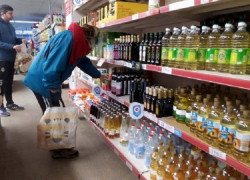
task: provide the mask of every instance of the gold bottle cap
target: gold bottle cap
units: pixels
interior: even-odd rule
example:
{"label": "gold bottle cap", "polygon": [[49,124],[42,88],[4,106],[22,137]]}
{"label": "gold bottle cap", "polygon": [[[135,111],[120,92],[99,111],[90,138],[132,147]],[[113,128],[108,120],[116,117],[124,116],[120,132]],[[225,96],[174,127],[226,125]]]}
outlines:
{"label": "gold bottle cap", "polygon": [[244,110],[243,113],[244,116],[249,116],[250,114],[250,110]]}
{"label": "gold bottle cap", "polygon": [[232,106],[232,104],[233,106],[232,101],[226,101],[226,106]]}

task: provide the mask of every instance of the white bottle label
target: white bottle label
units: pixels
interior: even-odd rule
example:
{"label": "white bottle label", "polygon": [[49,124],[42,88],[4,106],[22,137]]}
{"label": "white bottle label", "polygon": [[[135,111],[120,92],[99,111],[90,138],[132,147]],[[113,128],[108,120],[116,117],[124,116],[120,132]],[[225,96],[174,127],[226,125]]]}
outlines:
{"label": "white bottle label", "polygon": [[235,148],[241,151],[248,152],[250,151],[250,134],[248,133],[243,133],[236,131],[235,137],[234,148]]}
{"label": "white bottle label", "polygon": [[186,111],[186,115],[185,115],[187,119],[191,119],[191,113],[187,113]]}

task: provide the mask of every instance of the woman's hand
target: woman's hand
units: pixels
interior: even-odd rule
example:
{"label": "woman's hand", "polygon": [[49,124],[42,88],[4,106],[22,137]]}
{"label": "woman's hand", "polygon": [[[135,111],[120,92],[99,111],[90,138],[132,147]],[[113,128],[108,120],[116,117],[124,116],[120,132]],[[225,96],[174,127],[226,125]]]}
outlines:
{"label": "woman's hand", "polygon": [[101,75],[100,80],[103,82],[108,79],[108,76],[104,75]]}

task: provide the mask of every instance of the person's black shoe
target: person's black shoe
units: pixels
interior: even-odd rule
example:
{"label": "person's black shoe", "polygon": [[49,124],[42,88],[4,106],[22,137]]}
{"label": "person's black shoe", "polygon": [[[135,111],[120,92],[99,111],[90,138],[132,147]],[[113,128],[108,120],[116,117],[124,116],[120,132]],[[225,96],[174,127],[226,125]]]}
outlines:
{"label": "person's black shoe", "polygon": [[7,109],[19,111],[22,110],[24,110],[24,107],[16,105],[17,104],[7,104],[6,107]]}

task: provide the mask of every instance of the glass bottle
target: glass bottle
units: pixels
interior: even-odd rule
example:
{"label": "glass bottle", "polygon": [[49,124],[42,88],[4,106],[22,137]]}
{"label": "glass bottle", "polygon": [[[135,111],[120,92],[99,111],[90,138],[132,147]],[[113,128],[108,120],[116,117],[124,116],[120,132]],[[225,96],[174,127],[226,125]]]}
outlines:
{"label": "glass bottle", "polygon": [[152,55],[152,50],[154,39],[154,34],[152,33],[150,33],[149,38],[149,42],[147,46],[147,56],[146,63],[150,64]]}
{"label": "glass bottle", "polygon": [[196,96],[195,98],[196,94],[195,89],[192,89],[191,93],[188,97],[188,106],[186,110],[185,121],[185,123],[188,127],[190,124],[191,118],[191,114],[193,103],[195,102],[196,98]]}
{"label": "glass bottle", "polygon": [[161,33],[163,32],[159,33],[158,39],[155,49],[155,59],[154,64],[157,65],[161,65],[161,61],[162,61],[161,57],[162,47],[162,39],[163,33]]}
{"label": "glass bottle", "polygon": [[146,39],[146,35],[148,34],[144,33],[142,35],[142,41],[140,42],[139,51],[139,61],[142,62],[144,58],[143,57],[143,47]]}
{"label": "glass bottle", "polygon": [[233,31],[233,25],[229,23],[226,23],[225,28],[225,30],[221,35],[219,39],[219,43],[220,47],[218,57],[218,62],[217,67],[219,72],[225,72],[225,73],[229,72],[229,66],[232,47],[232,37],[234,32]]}
{"label": "glass bottle", "polygon": [[188,100],[187,95],[184,88],[181,88],[181,91],[179,95],[179,99],[178,103],[176,107],[177,108],[176,113],[176,118],[177,122],[184,123],[185,123],[186,107],[187,109],[188,104]]}
{"label": "glass bottle", "polygon": [[161,63],[162,66],[167,66],[168,58],[168,52],[170,37],[171,35],[170,28],[166,28],[165,30],[165,34],[162,39],[162,45],[161,60],[162,60]]}

